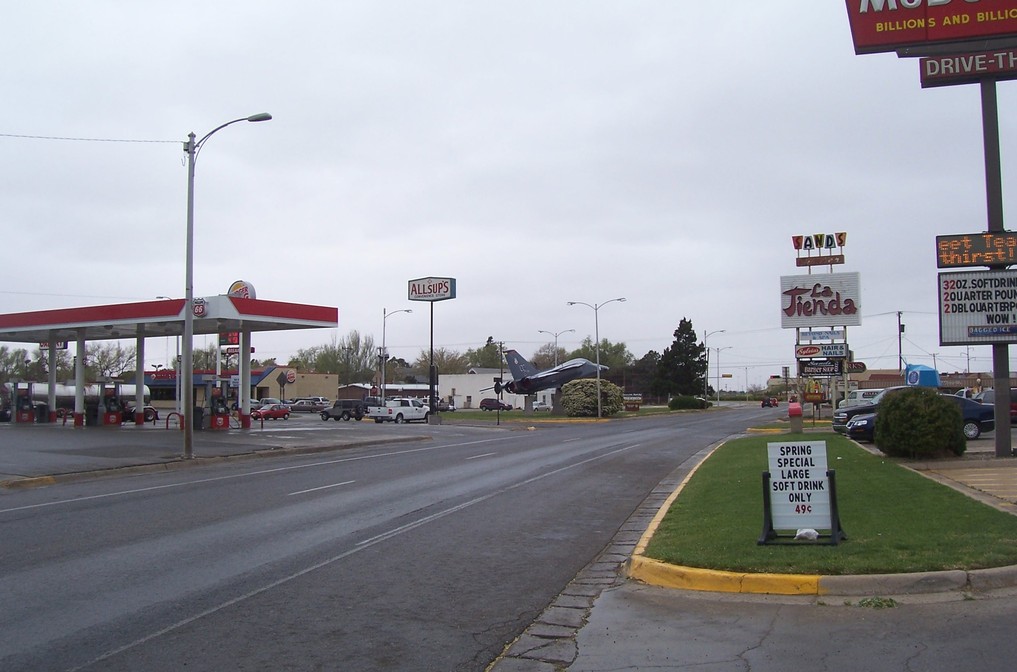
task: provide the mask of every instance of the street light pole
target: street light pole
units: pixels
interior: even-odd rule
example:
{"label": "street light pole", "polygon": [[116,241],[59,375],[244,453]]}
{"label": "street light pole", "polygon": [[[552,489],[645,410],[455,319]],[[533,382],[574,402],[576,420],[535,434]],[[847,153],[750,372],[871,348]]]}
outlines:
{"label": "street light pole", "polygon": [[272,116],[267,113],[259,113],[251,116],[235,119],[218,126],[196,142],[194,132],[190,133],[184,145],[184,150],[188,157],[185,280],[185,297],[181,371],[181,394],[188,396],[188,403],[182,407],[184,440],[183,455],[184,459],[191,459],[193,455],[193,389],[193,320],[194,316],[193,293],[194,219],[194,197],[195,165],[197,156],[205,142],[216,132],[232,124],[244,121],[257,122],[271,120]]}
{"label": "street light pole", "polygon": [[605,305],[614,302],[625,302],[627,298],[621,297],[603,302],[599,304],[591,304],[583,302],[573,301],[567,302],[567,305],[582,305],[592,308],[595,314],[595,336],[596,340],[595,345],[597,371],[596,376],[597,404],[597,413],[598,421],[602,416],[601,384],[600,365],[600,357],[599,320],[599,309]]}
{"label": "street light pole", "polygon": [[399,313],[412,313],[412,309],[405,309],[394,311],[390,314],[383,307],[383,336],[381,354],[381,405],[384,406],[386,401],[386,394],[385,390],[386,386],[387,353],[386,344],[386,323],[389,316]]}
{"label": "street light pole", "polygon": [[705,401],[708,399],[709,353],[709,348],[707,345],[707,340],[711,334],[723,333],[727,330],[722,329],[720,330],[716,330],[704,333],[704,339],[703,343],[707,358],[707,369],[704,373],[704,393],[703,397]]}
{"label": "street light pole", "polygon": [[716,347],[715,349],[717,353],[717,403],[719,408],[720,402],[720,379],[721,375],[720,366],[720,352],[723,350],[730,349],[734,346],[726,346],[722,347]]}
{"label": "street light pole", "polygon": [[554,340],[554,364],[557,368],[558,364],[558,337],[564,333],[575,332],[574,328],[558,332],[553,332],[542,330],[538,330],[538,333],[543,333],[548,334],[553,336]]}

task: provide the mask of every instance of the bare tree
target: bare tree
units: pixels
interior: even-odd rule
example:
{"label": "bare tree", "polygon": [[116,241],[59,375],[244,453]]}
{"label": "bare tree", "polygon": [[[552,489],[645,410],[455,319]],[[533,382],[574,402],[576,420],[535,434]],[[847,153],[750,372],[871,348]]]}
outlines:
{"label": "bare tree", "polygon": [[86,346],[86,361],[89,369],[96,378],[114,379],[122,377],[125,372],[134,370],[136,366],[136,350],[134,346],[122,347],[119,342],[108,342],[91,346]]}

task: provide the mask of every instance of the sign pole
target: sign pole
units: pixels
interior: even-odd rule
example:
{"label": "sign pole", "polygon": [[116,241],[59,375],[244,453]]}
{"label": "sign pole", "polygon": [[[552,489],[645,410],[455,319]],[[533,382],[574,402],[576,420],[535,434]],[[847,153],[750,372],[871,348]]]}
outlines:
{"label": "sign pole", "polygon": [[[1004,228],[1001,165],[1001,153],[999,143],[998,108],[995,78],[983,78],[980,82],[981,95],[988,226],[988,232],[1002,232]],[[1008,344],[994,343],[992,347],[993,374],[995,393],[994,414],[997,431],[994,431],[995,457],[1008,457],[1012,455],[1010,424],[1010,396]],[[999,266],[989,268],[1004,268]]]}

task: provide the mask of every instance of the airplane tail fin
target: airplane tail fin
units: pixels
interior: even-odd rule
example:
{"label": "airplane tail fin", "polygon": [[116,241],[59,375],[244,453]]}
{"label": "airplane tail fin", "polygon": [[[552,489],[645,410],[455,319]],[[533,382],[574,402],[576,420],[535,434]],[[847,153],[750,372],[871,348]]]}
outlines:
{"label": "airplane tail fin", "polygon": [[525,377],[539,373],[535,367],[515,350],[507,350],[504,354],[508,367],[514,380],[519,380]]}

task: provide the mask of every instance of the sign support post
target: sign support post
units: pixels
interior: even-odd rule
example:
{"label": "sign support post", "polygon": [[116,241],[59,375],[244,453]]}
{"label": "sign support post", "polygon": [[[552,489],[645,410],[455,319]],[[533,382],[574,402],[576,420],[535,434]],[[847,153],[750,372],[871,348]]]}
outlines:
{"label": "sign support post", "polygon": [[[995,78],[985,78],[980,81],[985,162],[987,208],[988,219],[987,228],[989,232],[1002,232],[1004,228],[1001,167],[1001,154],[999,142],[998,109]],[[1009,427],[1010,393],[1008,344],[995,342],[992,346],[993,376],[996,393],[994,401],[994,415],[999,430]],[[1012,455],[1010,431],[996,431],[994,440],[996,457],[1008,457]]]}

